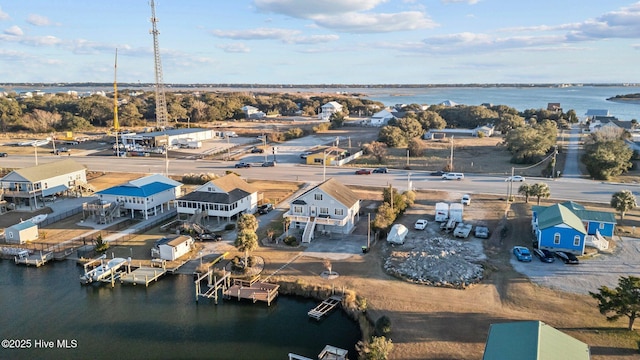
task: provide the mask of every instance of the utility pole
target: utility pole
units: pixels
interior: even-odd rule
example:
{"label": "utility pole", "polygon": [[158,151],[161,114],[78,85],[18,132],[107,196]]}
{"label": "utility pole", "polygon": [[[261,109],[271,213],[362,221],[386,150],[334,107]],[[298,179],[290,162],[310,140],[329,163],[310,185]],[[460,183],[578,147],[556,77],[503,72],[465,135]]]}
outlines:
{"label": "utility pole", "polygon": [[556,156],[558,152],[557,149],[557,144],[554,148],[553,158],[552,162],[553,166],[552,167],[552,179],[555,179],[556,177]]}
{"label": "utility pole", "polygon": [[453,140],[454,136],[452,134],[451,139],[451,143],[450,156],[449,171],[454,171],[453,164],[454,149],[454,145]]}

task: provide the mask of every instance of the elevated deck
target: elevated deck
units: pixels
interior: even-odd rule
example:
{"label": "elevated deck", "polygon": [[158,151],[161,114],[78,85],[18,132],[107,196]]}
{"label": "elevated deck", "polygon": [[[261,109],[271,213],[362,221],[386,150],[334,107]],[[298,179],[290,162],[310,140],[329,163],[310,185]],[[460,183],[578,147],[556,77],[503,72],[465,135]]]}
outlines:
{"label": "elevated deck", "polygon": [[222,293],[229,298],[235,297],[239,300],[244,299],[248,299],[254,302],[259,301],[267,302],[268,306],[277,297],[278,293],[279,285],[270,283],[262,282],[259,281],[260,277],[259,275],[249,280],[234,279],[233,284]]}
{"label": "elevated deck", "polygon": [[324,316],[333,310],[337,305],[341,303],[342,297],[337,295],[333,295],[324,301],[313,309],[308,312],[308,316],[317,320],[319,320]]}

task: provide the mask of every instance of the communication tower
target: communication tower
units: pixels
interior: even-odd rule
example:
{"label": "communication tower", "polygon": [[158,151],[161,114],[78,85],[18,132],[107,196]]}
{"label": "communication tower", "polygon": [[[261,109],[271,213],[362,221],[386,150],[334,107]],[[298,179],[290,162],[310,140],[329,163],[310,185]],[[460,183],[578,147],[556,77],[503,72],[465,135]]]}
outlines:
{"label": "communication tower", "polygon": [[117,49],[116,47],[114,66],[114,82],[113,87],[114,85],[114,117],[113,126],[115,134],[115,152],[116,156],[120,157],[120,151],[118,139],[119,126],[118,115],[118,102],[117,79]]}
{"label": "communication tower", "polygon": [[156,126],[161,129],[165,129],[168,123],[168,115],[163,81],[162,68],[158,38],[159,32],[157,29],[157,19],[155,13],[155,7],[154,0],[150,0],[150,4],[152,13],[151,21],[152,25],[152,30],[149,31],[153,35],[154,45],[155,71],[156,119]]}

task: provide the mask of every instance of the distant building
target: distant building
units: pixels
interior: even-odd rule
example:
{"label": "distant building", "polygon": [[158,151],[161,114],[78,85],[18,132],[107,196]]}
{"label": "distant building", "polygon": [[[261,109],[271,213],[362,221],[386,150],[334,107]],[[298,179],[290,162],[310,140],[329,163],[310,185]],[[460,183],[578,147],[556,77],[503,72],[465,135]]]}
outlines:
{"label": "distant building", "polygon": [[245,115],[246,119],[261,119],[267,116],[266,115],[266,114],[255,107],[254,106],[246,105],[241,108]]}
{"label": "distant building", "polygon": [[367,120],[365,124],[369,126],[379,127],[382,126],[387,125],[391,120],[395,119],[395,117],[389,110],[385,109],[384,109],[380,111],[371,116],[372,117],[368,120]]}
{"label": "distant building", "polygon": [[563,112],[563,110],[560,104],[561,103],[548,103],[547,108],[548,111],[559,112]]}
{"label": "distant building", "polygon": [[335,101],[331,101],[321,106],[321,110],[319,114],[318,115],[318,119],[325,121],[329,121],[332,115],[333,115],[342,111],[343,110],[343,106],[339,103]]}

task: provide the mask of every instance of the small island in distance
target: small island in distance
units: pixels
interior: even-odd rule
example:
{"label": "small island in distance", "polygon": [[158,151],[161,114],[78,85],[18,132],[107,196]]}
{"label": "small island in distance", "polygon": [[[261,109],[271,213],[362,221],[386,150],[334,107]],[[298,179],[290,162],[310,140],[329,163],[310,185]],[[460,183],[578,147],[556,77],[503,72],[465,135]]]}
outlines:
{"label": "small island in distance", "polygon": [[635,93],[633,94],[617,95],[613,97],[607,98],[608,101],[619,102],[631,103],[635,103],[640,104],[640,93]]}

